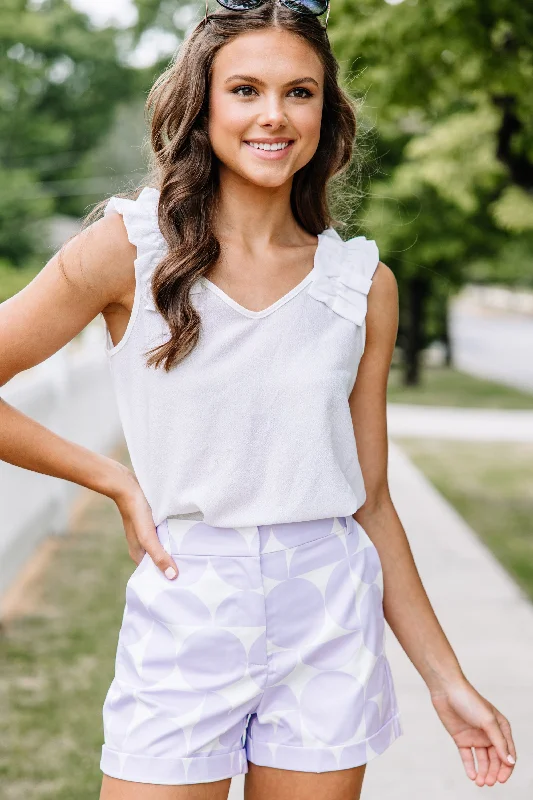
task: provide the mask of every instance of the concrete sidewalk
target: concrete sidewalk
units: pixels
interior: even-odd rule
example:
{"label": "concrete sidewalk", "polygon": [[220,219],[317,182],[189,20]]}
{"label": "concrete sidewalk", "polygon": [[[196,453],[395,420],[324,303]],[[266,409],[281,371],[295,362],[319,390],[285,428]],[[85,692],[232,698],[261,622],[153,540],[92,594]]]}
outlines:
{"label": "concrete sidewalk", "polygon": [[[393,499],[408,536],[416,563],[435,611],[467,677],[511,722],[518,758],[514,774],[507,783],[483,788],[491,797],[509,800],[529,800],[533,795],[533,607],[523,593],[464,521],[395,445],[390,444],[390,483]],[[465,800],[479,796],[480,789],[467,778],[455,745],[434,711],[425,685],[388,628],[388,651],[403,719],[404,735],[368,766],[362,800],[427,800]]]}
{"label": "concrete sidewalk", "polygon": [[387,409],[387,423],[390,436],[441,439],[480,441],[495,441],[529,443],[533,442],[533,410],[509,410],[443,407],[389,403]]}
{"label": "concrete sidewalk", "polygon": [[[406,530],[420,574],[437,615],[459,659],[466,676],[511,722],[518,758],[514,774],[507,783],[483,788],[491,797],[506,800],[530,800],[533,796],[533,607],[513,581],[462,519],[392,442],[390,448],[390,482],[393,499]],[[368,766],[361,800],[466,800],[479,796],[480,789],[467,778],[457,748],[434,711],[425,685],[388,627],[388,651],[402,716],[404,734]],[[242,799],[244,775],[232,781],[231,800]]]}

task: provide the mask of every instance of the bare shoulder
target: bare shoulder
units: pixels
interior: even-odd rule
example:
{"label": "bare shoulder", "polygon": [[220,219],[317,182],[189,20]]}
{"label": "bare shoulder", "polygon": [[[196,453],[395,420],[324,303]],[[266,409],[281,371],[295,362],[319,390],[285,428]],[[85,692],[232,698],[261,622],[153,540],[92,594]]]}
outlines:
{"label": "bare shoulder", "polygon": [[375,271],[369,291],[365,326],[364,349],[350,400],[355,417],[364,417],[368,420],[385,419],[385,404],[388,375],[398,330],[398,289],[396,279],[391,269],[384,263],[380,261]]}
{"label": "bare shoulder", "polygon": [[373,305],[393,305],[397,304],[398,298],[398,288],[397,281],[393,272],[385,263],[379,261],[372,280],[372,286],[369,295],[372,301]]}
{"label": "bare shoulder", "polygon": [[380,261],[374,275],[368,297],[368,305],[366,321],[367,331],[367,342],[370,348],[375,342],[388,350],[396,338],[398,327],[398,286],[394,273],[386,264]]}
{"label": "bare shoulder", "polygon": [[0,351],[3,355],[0,365],[0,386],[18,373],[39,363],[61,348],[83,329],[89,322],[106,309],[121,308],[131,302],[135,287],[135,275],[134,262],[137,249],[129,242],[121,215],[113,213],[97,220],[66,243],[24,288],[0,305]]}
{"label": "bare shoulder", "polygon": [[[106,305],[113,302],[119,302],[135,287],[134,262],[137,253],[136,248],[129,240],[122,216],[116,211],[97,220],[64,245],[49,263],[55,266],[74,291],[79,290],[94,293]],[[46,265],[45,270],[50,266]]]}

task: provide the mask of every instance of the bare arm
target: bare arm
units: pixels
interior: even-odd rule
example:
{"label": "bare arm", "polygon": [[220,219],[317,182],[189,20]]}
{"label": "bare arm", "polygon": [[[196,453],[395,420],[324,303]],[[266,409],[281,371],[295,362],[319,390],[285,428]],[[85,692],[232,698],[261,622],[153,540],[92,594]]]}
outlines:
{"label": "bare arm", "polygon": [[[385,617],[404,650],[427,685],[435,708],[445,726],[458,746],[468,776],[479,785],[492,785],[497,780],[504,782],[512,772],[507,760],[509,753],[516,755],[508,721],[470,685],[462,671],[454,652],[437,619],[419,576],[407,538],[391,499],[387,479],[387,461],[386,392],[388,375],[397,333],[398,315],[397,285],[393,274],[384,264],[379,264],[369,296],[366,344],[355,385],[350,398],[350,407],[367,496],[366,502],[354,515],[366,531],[378,550],[383,569]],[[475,747],[479,767],[477,776],[470,747]]]}
{"label": "bare arm", "polygon": [[[136,248],[130,244],[120,215],[112,214],[96,222],[69,242],[63,249],[61,261],[58,254],[54,255],[33,280],[22,290],[0,305],[0,387],[17,374],[42,362],[65,345],[101,312],[112,313],[127,304],[135,284],[134,263]],[[68,480],[108,496],[116,502],[124,520],[130,555],[137,563],[147,550],[162,569],[176,565],[161,546],[156,534],[150,510],[134,474],[118,462],[59,436],[0,398],[0,459],[19,467]]]}
{"label": "bare arm", "polygon": [[[128,256],[132,261],[135,255],[124,246],[118,214],[96,223],[68,243],[63,252],[63,270],[57,253],[27,286],[17,294],[0,305],[0,385],[7,383],[13,376],[42,362],[64,346],[107,306],[120,300],[122,270],[105,268],[110,264],[124,265]],[[129,471],[117,463],[61,438],[2,400],[0,404],[0,458],[16,466],[66,479],[113,497],[118,493]]]}

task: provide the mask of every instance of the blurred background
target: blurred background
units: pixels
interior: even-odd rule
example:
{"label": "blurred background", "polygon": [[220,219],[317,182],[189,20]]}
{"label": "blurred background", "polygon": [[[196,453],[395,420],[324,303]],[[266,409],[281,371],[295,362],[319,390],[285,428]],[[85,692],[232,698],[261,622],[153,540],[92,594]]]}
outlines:
{"label": "blurred background", "polygon": [[[520,758],[510,783],[490,789],[495,796],[530,799],[533,786],[531,718],[533,707],[533,193],[533,6],[513,0],[442,0],[431,4],[410,0],[333,0],[328,29],[345,85],[359,107],[356,157],[347,179],[336,187],[332,203],[338,219],[347,223],[343,238],[363,234],[377,241],[381,259],[394,270],[400,287],[401,323],[389,388],[390,485],[426,588],[467,675],[513,723]],[[180,43],[204,13],[201,4],[166,0],[3,0],[0,4],[0,303],[22,289],[80,224],[82,217],[101,199],[137,187],[147,167],[147,129],[142,110],[148,91]],[[0,726],[0,794],[1,798],[97,798],[100,782],[101,706],[112,676],[126,581],[134,566],[127,555],[120,517],[111,501],[71,484],[0,463]],[[100,316],[56,355],[1,387],[3,398],[62,435],[128,463],[104,354],[104,323]],[[390,647],[406,735],[370,766],[363,798],[467,798],[474,794],[455,749],[434,715],[422,683],[389,631]],[[233,798],[243,795],[240,778],[232,783]]]}

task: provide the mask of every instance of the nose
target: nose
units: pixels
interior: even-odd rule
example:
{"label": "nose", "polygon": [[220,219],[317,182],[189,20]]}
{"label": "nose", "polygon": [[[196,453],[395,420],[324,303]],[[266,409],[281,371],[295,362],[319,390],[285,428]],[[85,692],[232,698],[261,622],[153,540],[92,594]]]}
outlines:
{"label": "nose", "polygon": [[288,121],[285,107],[282,99],[277,96],[265,96],[262,107],[257,120],[258,124],[263,127],[267,127],[275,129],[287,125]]}

